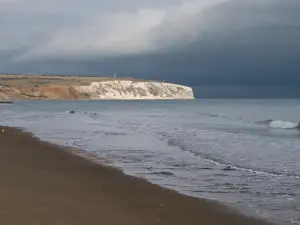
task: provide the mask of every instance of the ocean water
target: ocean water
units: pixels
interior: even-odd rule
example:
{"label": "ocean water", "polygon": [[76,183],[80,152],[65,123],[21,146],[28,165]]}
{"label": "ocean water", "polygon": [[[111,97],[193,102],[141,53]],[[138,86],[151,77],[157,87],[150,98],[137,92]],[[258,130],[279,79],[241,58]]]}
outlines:
{"label": "ocean water", "polygon": [[[300,224],[300,131],[297,127],[300,120],[300,100],[284,99],[279,100],[271,99],[249,99],[245,100],[223,99],[204,99],[192,101],[16,101],[14,105],[0,105],[0,124],[25,128],[40,138],[54,143],[78,148],[104,159],[106,163],[122,169],[125,173],[145,178],[152,182],[188,195],[218,200],[235,208],[239,208],[242,212],[269,220],[279,224]],[[69,114],[70,110],[75,110],[75,114]]]}

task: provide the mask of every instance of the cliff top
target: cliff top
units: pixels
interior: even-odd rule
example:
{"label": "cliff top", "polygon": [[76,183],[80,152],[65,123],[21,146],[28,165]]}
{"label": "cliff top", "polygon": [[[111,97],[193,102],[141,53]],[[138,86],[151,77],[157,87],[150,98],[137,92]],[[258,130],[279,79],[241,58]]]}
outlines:
{"label": "cliff top", "polygon": [[65,76],[59,75],[36,75],[14,74],[0,74],[0,88],[3,87],[34,87],[47,85],[48,86],[77,86],[88,85],[92,82],[110,81],[121,80],[130,80],[138,82],[139,81],[146,81],[144,80],[127,77],[116,77],[118,78],[111,77],[89,76],[71,76],[63,75]]}

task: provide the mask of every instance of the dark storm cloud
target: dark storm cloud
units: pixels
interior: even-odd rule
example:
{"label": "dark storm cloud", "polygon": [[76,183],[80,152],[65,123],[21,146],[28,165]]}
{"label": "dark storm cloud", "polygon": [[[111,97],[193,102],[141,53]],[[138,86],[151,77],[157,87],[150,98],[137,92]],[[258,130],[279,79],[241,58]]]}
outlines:
{"label": "dark storm cloud", "polygon": [[131,76],[152,79],[159,79],[188,84],[264,84],[269,85],[292,84],[300,84],[300,66],[298,62],[300,58],[300,2],[296,0],[238,0],[210,1],[206,0],[184,1],[167,1],[161,6],[158,1],[153,1],[150,6],[146,1],[127,1],[128,4],[120,4],[115,6],[104,1],[89,1],[83,6],[84,10],[80,10],[80,0],[64,5],[58,1],[42,1],[47,5],[39,4],[30,9],[18,1],[5,2],[0,0],[6,9],[0,17],[0,27],[2,31],[0,35],[0,66],[4,71],[19,72],[71,74],[111,75],[116,73],[120,76]]}

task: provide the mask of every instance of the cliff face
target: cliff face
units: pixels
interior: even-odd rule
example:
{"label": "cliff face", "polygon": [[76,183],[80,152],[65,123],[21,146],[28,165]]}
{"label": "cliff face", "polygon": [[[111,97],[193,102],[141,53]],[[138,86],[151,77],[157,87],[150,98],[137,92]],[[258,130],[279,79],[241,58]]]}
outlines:
{"label": "cliff face", "polygon": [[84,95],[86,95],[93,99],[192,99],[194,98],[192,89],[184,86],[166,83],[152,82],[142,82],[128,81],[111,81],[97,82],[93,82],[88,86],[75,86],[74,88],[79,92]]}
{"label": "cliff face", "polygon": [[37,99],[41,99],[39,100],[48,99],[67,99],[65,100],[72,99],[79,99],[81,98],[80,93],[77,92],[73,87],[65,86],[42,86],[40,87],[7,87],[0,89],[0,99],[3,100],[16,100]]}
{"label": "cliff face", "polygon": [[143,81],[119,80],[112,80],[110,81],[106,81],[92,82],[86,85],[47,85],[21,86],[17,87],[9,86],[0,86],[0,99],[5,100],[28,99],[192,99],[194,98],[192,89],[184,86],[166,83]]}

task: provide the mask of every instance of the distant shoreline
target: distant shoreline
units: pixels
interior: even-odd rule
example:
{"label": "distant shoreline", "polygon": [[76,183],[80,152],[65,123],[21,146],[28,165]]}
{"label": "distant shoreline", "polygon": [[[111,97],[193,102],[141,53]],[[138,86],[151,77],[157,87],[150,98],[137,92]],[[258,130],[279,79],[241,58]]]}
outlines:
{"label": "distant shoreline", "polygon": [[0,100],[56,100],[68,100],[91,99],[97,100],[104,99],[108,100],[112,99],[125,100],[141,100],[150,99],[154,100],[161,99],[167,99],[171,100],[176,99],[194,99],[194,96],[192,88],[177,84],[174,84],[157,81],[148,81],[131,78],[113,77],[99,77],[77,76],[59,76],[37,75],[23,75],[0,75]]}

